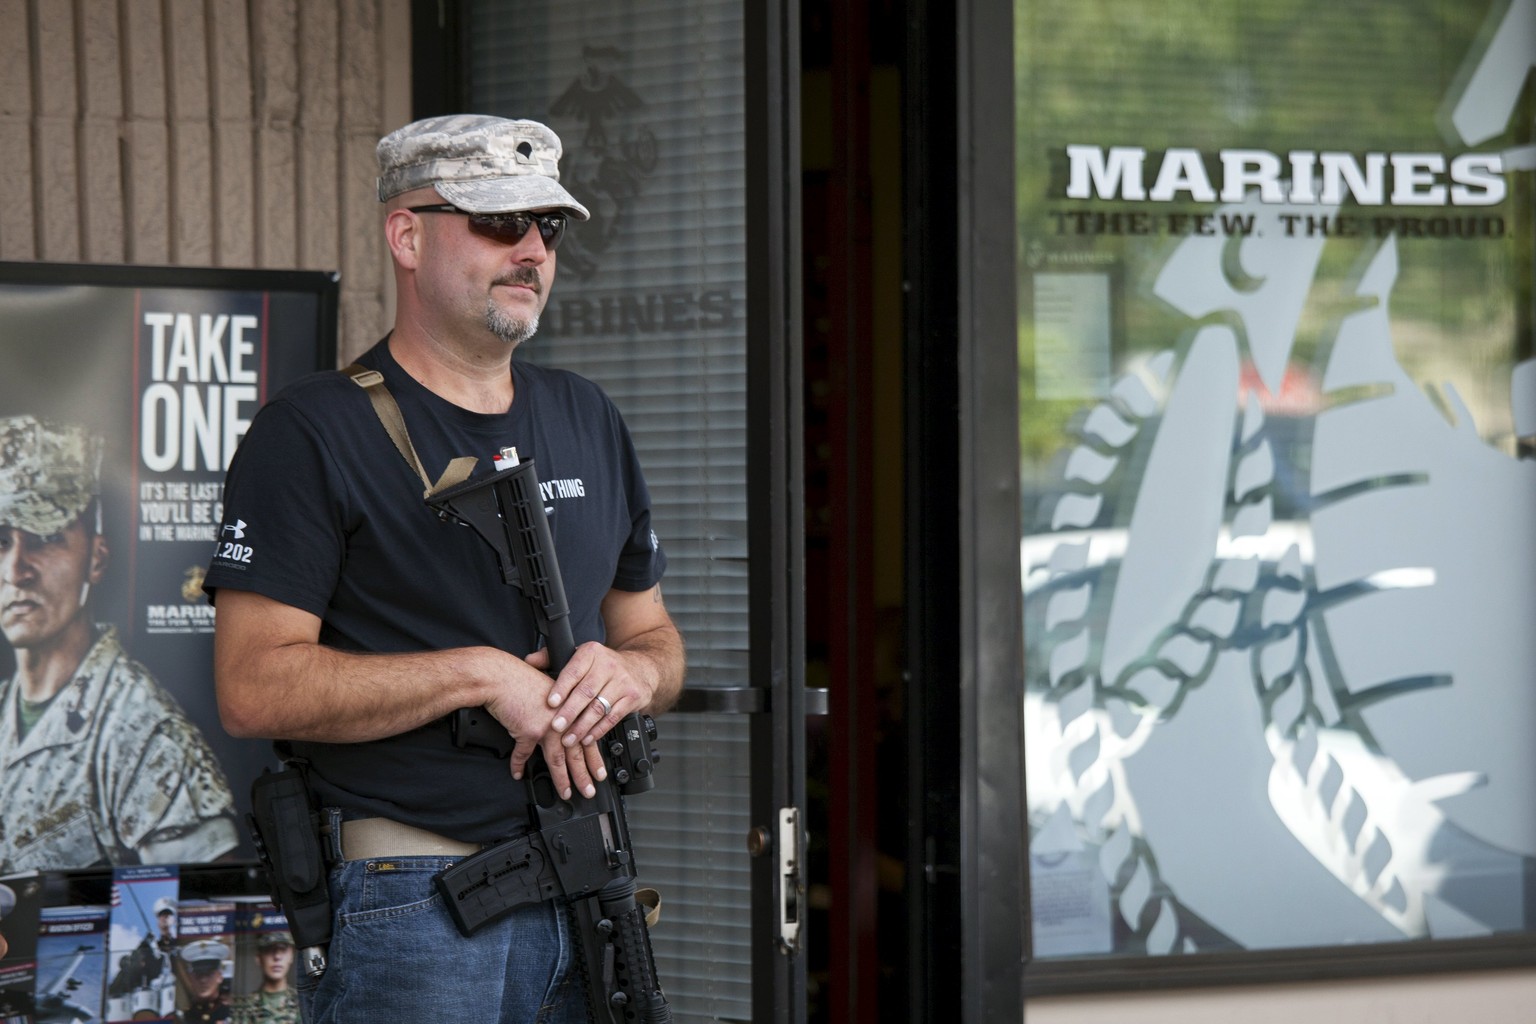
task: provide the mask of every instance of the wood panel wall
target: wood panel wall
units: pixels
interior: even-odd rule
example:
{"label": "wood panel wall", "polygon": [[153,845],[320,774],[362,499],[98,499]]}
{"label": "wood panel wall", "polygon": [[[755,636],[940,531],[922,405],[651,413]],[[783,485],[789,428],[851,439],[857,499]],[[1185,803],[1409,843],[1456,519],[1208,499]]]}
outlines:
{"label": "wood panel wall", "polygon": [[0,260],[328,270],[340,272],[340,357],[344,364],[388,328],[391,283],[380,230],[373,149],[378,137],[409,119],[409,0],[0,0],[0,153],[12,193],[0,207]]}

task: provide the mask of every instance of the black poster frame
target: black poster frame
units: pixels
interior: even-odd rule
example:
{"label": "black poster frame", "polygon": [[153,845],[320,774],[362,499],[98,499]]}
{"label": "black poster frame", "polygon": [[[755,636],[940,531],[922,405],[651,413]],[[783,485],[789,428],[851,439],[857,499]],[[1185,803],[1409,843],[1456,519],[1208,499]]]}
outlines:
{"label": "black poster frame", "polygon": [[[0,417],[28,417],[84,427],[99,446],[100,530],[109,550],[105,577],[92,595],[92,617],[115,627],[126,651],[176,700],[222,766],[232,795],[237,848],[181,864],[196,869],[216,860],[239,876],[254,854],[242,823],[253,778],[276,763],[269,742],[232,739],[219,725],[211,675],[213,610],[200,590],[201,573],[220,538],[218,500],[228,459],[258,407],[285,385],[306,374],[334,366],[337,353],[339,274],[328,271],[0,262],[0,350],[8,370],[0,374]],[[24,865],[25,869],[90,874],[132,859],[107,863]],[[0,681],[10,678],[16,660],[8,644],[0,640]]]}

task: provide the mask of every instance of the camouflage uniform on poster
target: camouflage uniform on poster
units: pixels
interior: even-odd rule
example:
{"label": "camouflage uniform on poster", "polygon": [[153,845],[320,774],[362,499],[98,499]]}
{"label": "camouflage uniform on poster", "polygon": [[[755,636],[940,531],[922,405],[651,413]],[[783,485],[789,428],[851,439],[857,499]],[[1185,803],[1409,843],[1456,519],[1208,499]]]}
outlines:
{"label": "camouflage uniform on poster", "polygon": [[98,477],[99,444],[83,430],[22,416],[0,419],[0,629],[16,657],[15,673],[0,684],[0,869],[0,873],[114,864],[212,861],[238,844],[232,795],[223,772],[204,737],[144,667],[126,656],[113,627],[92,623],[87,599],[104,571],[109,551],[101,534]]}
{"label": "camouflage uniform on poster", "polygon": [[299,1024],[300,1016],[297,991],[290,987],[280,991],[270,992],[261,990],[237,997],[234,1008],[233,1024]]}
{"label": "camouflage uniform on poster", "polygon": [[233,1024],[299,1024],[300,1014],[297,991],[289,982],[294,950],[291,934],[285,930],[261,935],[256,944],[255,951],[261,967],[262,987],[234,999]]}

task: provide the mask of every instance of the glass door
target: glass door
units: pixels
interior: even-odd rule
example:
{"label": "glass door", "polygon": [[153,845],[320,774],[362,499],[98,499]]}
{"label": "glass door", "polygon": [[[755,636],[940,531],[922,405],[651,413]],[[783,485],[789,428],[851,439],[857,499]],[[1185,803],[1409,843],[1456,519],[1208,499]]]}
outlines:
{"label": "glass door", "polygon": [[620,407],[633,434],[654,500],[653,518],[670,560],[663,591],[689,648],[689,673],[683,703],[659,722],[659,786],[628,801],[642,881],[663,892],[663,916],[652,933],[659,971],[677,1022],[803,1020],[805,1000],[802,948],[804,740],[800,584],[801,489],[798,480],[798,323],[796,198],[779,187],[798,160],[793,97],[784,95],[794,58],[777,4],[718,0],[477,2],[455,11],[464,23],[442,28],[456,37],[467,77],[466,103],[474,111],[543,120],[562,137],[561,182],[594,214],[561,245],[559,279],[537,335],[518,357],[573,370],[599,383]]}

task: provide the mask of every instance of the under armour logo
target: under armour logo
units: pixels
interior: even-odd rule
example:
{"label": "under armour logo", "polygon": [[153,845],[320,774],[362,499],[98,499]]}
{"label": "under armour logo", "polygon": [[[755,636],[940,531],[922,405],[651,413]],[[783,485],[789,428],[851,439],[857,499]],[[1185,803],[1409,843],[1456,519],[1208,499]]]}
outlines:
{"label": "under armour logo", "polygon": [[230,534],[237,540],[244,538],[246,524],[242,519],[238,519],[234,524],[225,524],[222,532]]}

